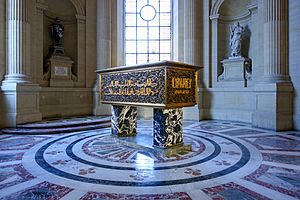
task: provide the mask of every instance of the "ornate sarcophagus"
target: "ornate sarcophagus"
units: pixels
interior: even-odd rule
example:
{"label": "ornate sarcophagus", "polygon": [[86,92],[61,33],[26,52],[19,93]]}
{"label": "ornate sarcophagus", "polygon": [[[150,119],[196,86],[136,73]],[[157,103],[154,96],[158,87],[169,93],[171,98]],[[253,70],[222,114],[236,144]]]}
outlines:
{"label": "ornate sarcophagus", "polygon": [[162,62],[150,63],[140,65],[117,67],[97,71],[100,77],[100,99],[101,103],[113,104],[112,115],[112,133],[121,136],[128,136],[136,134],[136,118],[137,112],[135,106],[146,106],[154,108],[154,138],[153,145],[163,147],[170,147],[175,145],[182,144],[183,140],[182,135],[182,121],[183,116],[182,107],[194,106],[197,102],[197,71],[201,68],[196,66],[178,62],[170,61],[160,61]]}
{"label": "ornate sarcophagus", "polygon": [[101,102],[116,105],[124,105],[147,106],[158,108],[175,108],[193,106],[197,103],[197,71],[199,67],[182,63],[170,61],[162,61],[155,63],[150,63],[141,65],[118,67],[97,71],[100,76],[100,86]]}

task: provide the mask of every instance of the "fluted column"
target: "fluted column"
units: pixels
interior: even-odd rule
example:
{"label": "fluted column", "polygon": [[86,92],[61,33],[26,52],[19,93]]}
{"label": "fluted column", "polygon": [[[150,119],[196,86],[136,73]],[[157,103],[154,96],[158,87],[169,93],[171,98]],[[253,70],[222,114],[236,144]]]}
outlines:
{"label": "fluted column", "polygon": [[15,83],[30,82],[30,35],[29,12],[29,0],[7,0],[7,4],[8,34],[7,53],[8,51],[7,68],[6,74],[4,82],[11,83],[9,82]]}
{"label": "fluted column", "polygon": [[[196,0],[184,0],[184,62],[187,63],[200,66],[202,65],[202,44],[201,40],[202,36],[202,1]],[[190,107],[183,109],[184,119],[199,120],[199,110],[198,106]],[[199,72],[201,78],[202,77],[201,72]]]}
{"label": "fluted column", "polygon": [[264,3],[265,3],[264,10],[265,8],[264,25],[264,81],[269,83],[290,81],[288,66],[288,4],[288,0],[265,0]]}

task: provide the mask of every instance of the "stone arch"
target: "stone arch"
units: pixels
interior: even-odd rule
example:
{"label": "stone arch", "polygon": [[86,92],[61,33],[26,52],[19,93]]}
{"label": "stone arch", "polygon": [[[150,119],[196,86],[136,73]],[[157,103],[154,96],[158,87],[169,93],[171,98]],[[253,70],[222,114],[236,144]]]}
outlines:
{"label": "stone arch", "polygon": [[78,15],[85,16],[85,10],[84,6],[80,0],[70,0],[70,1],[74,6]]}
{"label": "stone arch", "polygon": [[[227,2],[230,0],[215,0],[212,5],[210,13],[211,16],[223,15],[223,13],[221,13],[221,11],[225,4],[233,5],[231,4],[233,3]],[[239,13],[237,16],[239,17],[238,15],[242,15],[241,16],[245,15],[249,15],[251,13],[248,10],[247,6],[251,4],[251,2],[249,1],[237,1],[239,2],[238,6],[240,7],[242,6],[246,6],[246,8],[242,11],[244,11],[243,13]]]}
{"label": "stone arch", "polygon": [[219,10],[221,6],[225,0],[215,0],[212,5],[210,14],[211,16],[218,15],[219,11]]}

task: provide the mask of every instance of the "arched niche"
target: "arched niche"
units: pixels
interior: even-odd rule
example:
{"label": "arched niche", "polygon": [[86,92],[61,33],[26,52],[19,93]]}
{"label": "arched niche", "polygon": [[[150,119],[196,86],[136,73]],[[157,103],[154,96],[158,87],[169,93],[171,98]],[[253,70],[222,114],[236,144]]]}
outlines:
{"label": "arched niche", "polygon": [[[64,26],[64,40],[63,38],[64,45],[65,55],[71,58],[74,62],[72,66],[72,72],[74,79],[74,87],[85,87],[85,69],[86,55],[85,42],[86,36],[85,34],[86,30],[85,5],[84,1],[80,0],[44,0],[43,4],[45,7],[43,14],[43,59],[46,57],[49,51],[49,47],[52,43],[52,40],[49,26],[54,22],[57,16],[61,21]],[[47,81],[43,80],[41,85],[48,86]]]}
{"label": "arched niche", "polygon": [[233,17],[242,16],[243,14],[248,12],[248,11],[247,7],[251,4],[251,0],[225,0],[221,5],[219,9],[219,13],[223,16]]}
{"label": "arched niche", "polygon": [[212,82],[213,86],[222,86],[218,83],[217,78],[222,72],[223,70],[221,65],[221,61],[229,57],[231,52],[230,46],[229,44],[230,40],[230,36],[231,26],[236,22],[240,22],[240,24],[246,28],[245,35],[245,39],[243,43],[242,53],[244,57],[248,57],[252,58],[255,57],[253,54],[254,49],[250,47],[253,46],[252,41],[250,41],[253,27],[255,23],[255,16],[257,8],[257,5],[252,5],[252,0],[214,0],[212,4],[210,12],[210,16],[212,44],[212,51],[211,49],[212,61],[211,71],[212,77]]}

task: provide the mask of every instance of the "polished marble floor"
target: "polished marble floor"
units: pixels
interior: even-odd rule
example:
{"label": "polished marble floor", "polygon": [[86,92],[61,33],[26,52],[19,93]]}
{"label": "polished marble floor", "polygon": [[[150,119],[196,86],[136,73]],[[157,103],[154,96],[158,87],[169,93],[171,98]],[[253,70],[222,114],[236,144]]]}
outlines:
{"label": "polished marble floor", "polygon": [[198,200],[213,199],[217,200],[222,199],[277,199],[281,200],[294,199],[300,199],[300,132],[294,131],[277,133],[272,131],[255,128],[243,123],[223,121],[184,121],[184,145],[192,145],[192,151],[170,151],[152,147],[152,121],[138,120],[138,135],[134,137],[112,137],[110,128],[60,134],[11,135],[5,134],[0,134],[0,199],[95,199],[178,199],[183,200],[194,199]]}

